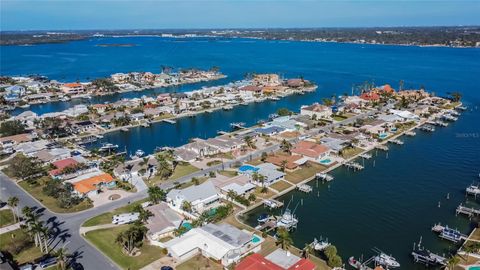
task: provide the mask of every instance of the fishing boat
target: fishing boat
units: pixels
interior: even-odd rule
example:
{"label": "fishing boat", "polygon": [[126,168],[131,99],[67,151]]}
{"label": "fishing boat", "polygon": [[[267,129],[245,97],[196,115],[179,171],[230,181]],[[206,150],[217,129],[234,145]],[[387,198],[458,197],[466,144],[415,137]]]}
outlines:
{"label": "fishing boat", "polygon": [[412,253],[411,253],[416,263],[421,263],[428,267],[428,266],[432,266],[445,265],[446,263],[446,258],[436,254],[426,249],[421,245],[422,239],[420,236],[420,240],[417,246],[414,242],[414,244],[413,248]]}
{"label": "fishing boat", "polygon": [[267,208],[273,208],[271,209],[278,208],[279,206],[275,201],[269,200],[264,200],[263,202],[265,206],[269,207]]}
{"label": "fishing boat", "polygon": [[361,262],[361,261],[354,258],[354,256],[351,256],[348,261],[349,265],[355,269],[362,270],[371,270],[371,268],[367,266],[367,262],[368,261],[372,260],[370,259],[365,262]]}
{"label": "fishing boat", "polygon": [[29,108],[30,106],[30,104],[23,104],[25,105],[21,105],[20,108]]}
{"label": "fishing boat", "polygon": [[462,235],[458,230],[450,228],[447,226],[445,226],[443,230],[440,233],[440,237],[446,240],[456,243],[461,241],[462,239]]}
{"label": "fishing boat", "polygon": [[417,134],[413,131],[408,131],[404,133],[406,134],[404,135],[410,136],[414,136]]}
{"label": "fishing boat", "polygon": [[462,111],[468,110],[467,109],[467,107],[463,106],[460,106],[455,109]]}
{"label": "fishing boat", "polygon": [[126,127],[124,127],[120,129],[122,130],[120,131],[124,132],[128,132],[129,129]]}
{"label": "fishing boat", "polygon": [[379,253],[378,254],[374,259],[377,264],[384,266],[388,268],[396,268],[400,267],[400,263],[398,263],[396,259],[392,256],[386,254],[378,249],[373,249],[375,250]]}
{"label": "fishing boat", "polygon": [[322,240],[322,238],[320,238],[320,241],[315,238],[314,239],[311,245],[314,249],[318,251],[322,251],[326,248],[332,244],[328,242],[328,237],[326,240]]}
{"label": "fishing boat", "polygon": [[258,224],[259,223],[263,223],[267,222],[270,218],[270,216],[266,213],[261,214],[257,219]]}
{"label": "fishing boat", "polygon": [[143,150],[139,149],[137,150],[136,150],[135,154],[130,156],[131,159],[139,158],[143,156],[146,153]]}
{"label": "fishing boat", "polygon": [[63,96],[61,99],[61,101],[69,101],[70,99],[71,98],[67,96]]}
{"label": "fishing boat", "polygon": [[296,228],[298,223],[298,219],[295,217],[294,212],[287,208],[284,212],[280,218],[277,222],[277,227],[282,227],[288,230],[290,230]]}
{"label": "fishing boat", "polygon": [[268,116],[269,120],[272,120],[278,117],[279,117],[279,115],[274,113],[272,114],[271,114]]}

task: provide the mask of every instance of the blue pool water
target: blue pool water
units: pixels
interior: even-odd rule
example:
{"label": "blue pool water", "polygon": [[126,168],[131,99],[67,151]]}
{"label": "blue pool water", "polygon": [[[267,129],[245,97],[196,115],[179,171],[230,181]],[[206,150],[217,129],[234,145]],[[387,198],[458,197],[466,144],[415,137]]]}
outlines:
{"label": "blue pool water", "polygon": [[379,135],[379,138],[383,139],[387,137],[389,135],[387,133],[383,133]]}
{"label": "blue pool water", "polygon": [[328,164],[332,162],[331,159],[324,159],[319,162],[323,164]]}
{"label": "blue pool water", "polygon": [[480,266],[470,266],[472,267],[468,267],[468,270],[480,270]]}
{"label": "blue pool water", "polygon": [[252,242],[253,243],[257,243],[261,241],[261,240],[257,235],[253,235]]}

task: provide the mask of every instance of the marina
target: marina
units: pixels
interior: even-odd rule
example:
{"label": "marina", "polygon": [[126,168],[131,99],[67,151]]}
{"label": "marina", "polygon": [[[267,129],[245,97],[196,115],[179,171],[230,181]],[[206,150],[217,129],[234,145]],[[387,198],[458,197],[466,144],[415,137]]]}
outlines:
{"label": "marina", "polygon": [[426,249],[422,245],[422,237],[420,237],[418,244],[414,243],[413,246],[412,255],[415,262],[426,266],[426,267],[433,266],[442,266],[446,265],[447,259],[443,256],[441,256],[430,251]]}
{"label": "marina", "polygon": [[317,173],[316,176],[317,179],[321,179],[321,180],[329,182],[333,180],[335,178],[331,175],[326,173]]}
{"label": "marina", "polygon": [[[405,200],[420,206],[432,205],[432,218],[453,223],[448,219],[453,213],[444,209],[445,202],[442,201],[442,208],[437,209],[436,204],[439,197],[444,197],[452,186],[448,179],[453,179],[467,186],[472,180],[466,176],[472,171],[460,172],[453,164],[463,164],[468,167],[476,160],[472,150],[478,150],[478,145],[475,140],[463,140],[470,146],[466,147],[460,142],[451,148],[446,138],[452,138],[456,132],[476,132],[470,128],[477,121],[470,119],[464,121],[463,117],[445,129],[440,129],[426,141],[423,134],[405,141],[405,147],[390,152],[388,162],[383,162],[384,156],[381,152],[374,158],[376,165],[374,170],[371,162],[366,162],[364,171],[352,174],[342,168],[330,173],[337,179],[334,184],[321,186],[309,195],[300,193],[315,199],[304,197],[304,205],[310,206],[297,209],[296,214],[300,219],[297,230],[293,234],[295,245],[301,247],[305,243],[310,242],[320,229],[323,234],[334,237],[336,245],[344,258],[350,254],[359,254],[367,248],[361,242],[374,241],[393,254],[400,254],[399,260],[406,269],[416,269],[410,268],[411,257],[405,258],[411,249],[412,236],[418,232],[415,228],[423,228],[429,220],[419,221],[414,218],[421,215],[419,211],[400,201]],[[128,149],[144,149],[148,154],[159,145],[177,146],[183,144],[191,137],[209,137],[218,130],[228,130],[228,123],[243,121],[249,125],[258,121],[276,110],[277,106],[283,106],[292,109],[308,100],[317,100],[328,93],[308,93],[300,97],[287,97],[287,99],[269,103],[244,106],[227,111],[219,117],[215,112],[198,117],[179,120],[176,125],[153,124],[142,131],[132,127],[128,132],[105,135],[105,140],[119,145],[122,150],[126,144]],[[332,70],[328,79],[308,71],[317,81],[321,82],[324,89],[335,89],[349,87],[352,81],[361,81],[362,77],[356,76],[343,82],[341,77]],[[460,86],[439,80],[426,78],[426,84],[430,87],[440,89],[459,87],[468,89],[473,87],[468,85],[469,77],[463,74],[453,74],[449,73],[443,76],[454,76],[462,81]],[[387,215],[400,212],[398,216],[400,220],[409,219],[412,225],[407,228],[388,222],[374,222],[378,216]],[[335,228],[346,222],[354,223],[351,232],[336,232],[329,228]],[[435,173],[431,176],[425,174],[422,169],[416,169],[421,158],[423,166],[445,173]],[[412,58],[404,61],[399,57],[400,64],[416,63],[428,66],[428,60],[422,59],[421,63]],[[309,50],[293,42],[274,46],[284,46],[289,49]],[[391,243],[379,238],[387,238],[394,230],[400,241]],[[422,179],[421,184],[429,188],[427,193],[415,183],[406,179]],[[442,248],[446,246],[427,238],[428,246]],[[298,63],[288,63],[288,67],[279,66],[285,70],[302,71],[295,68]],[[361,208],[370,209],[372,204],[379,206],[374,216]],[[313,209],[322,214],[321,220],[307,215]],[[77,74],[81,77],[90,71],[79,65]],[[281,60],[283,48],[271,51],[273,55]],[[372,70],[382,76],[391,76],[385,69]],[[399,71],[398,77],[408,77],[408,67]],[[466,221],[460,221],[454,225],[463,230],[467,227]],[[439,150],[421,147],[428,143],[443,149]],[[46,104],[42,107],[33,104],[30,109],[43,109],[54,104]],[[349,45],[341,45],[340,50],[356,49]],[[339,218],[339,215],[351,217],[358,222]],[[439,157],[445,157],[445,153],[452,153],[447,162]],[[357,248],[350,243],[355,238],[359,243]],[[235,70],[227,62],[227,73]],[[359,204],[348,210],[347,203]],[[332,214],[327,209],[335,209],[342,211]],[[457,196],[452,196],[451,202],[457,204]],[[246,115],[255,111],[255,115],[250,119]],[[366,49],[375,55],[372,48],[366,45]],[[371,193],[380,194],[375,198],[371,198]],[[370,228],[374,228],[375,235],[370,234]],[[258,69],[266,69],[260,62]],[[321,44],[328,50],[329,44]],[[368,206],[362,201],[368,199]],[[440,68],[432,65],[433,70]],[[25,69],[31,65],[22,65]],[[384,181],[388,178],[388,187]],[[387,61],[380,64],[388,65]],[[352,63],[353,71],[356,65]],[[424,79],[415,77],[419,81]],[[413,175],[410,171],[418,173]],[[114,61],[121,65],[120,61]],[[242,75],[232,74],[238,77]]]}
{"label": "marina", "polygon": [[460,204],[457,208],[456,211],[456,215],[461,214],[465,215],[469,217],[476,216],[480,215],[480,209],[476,209],[471,207],[467,207]]}
{"label": "marina", "polygon": [[344,163],[344,166],[350,169],[353,169],[354,171],[363,170],[364,168],[365,167],[360,164],[352,161],[353,162],[348,162]]}
{"label": "marina", "polygon": [[310,186],[306,184],[300,184],[302,185],[298,185],[297,188],[299,190],[305,193],[309,193],[313,191],[313,188]]}

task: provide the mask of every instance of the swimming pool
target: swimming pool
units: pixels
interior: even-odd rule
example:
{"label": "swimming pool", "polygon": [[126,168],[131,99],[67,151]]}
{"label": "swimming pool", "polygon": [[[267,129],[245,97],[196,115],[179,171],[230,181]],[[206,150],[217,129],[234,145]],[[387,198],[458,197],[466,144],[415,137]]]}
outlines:
{"label": "swimming pool", "polygon": [[386,133],[381,133],[380,135],[379,133],[379,138],[383,139],[387,137],[389,135]]}
{"label": "swimming pool", "polygon": [[332,160],[328,158],[326,159],[320,160],[320,163],[323,164],[329,164],[333,161]]}
{"label": "swimming pool", "polygon": [[257,243],[261,241],[261,238],[258,236],[254,234],[252,239],[252,243]]}
{"label": "swimming pool", "polygon": [[192,226],[190,222],[183,222],[181,226],[186,228],[188,230],[192,229],[193,226]]}
{"label": "swimming pool", "polygon": [[478,265],[474,265],[476,266],[472,266],[468,267],[468,270],[480,270],[480,266]]}

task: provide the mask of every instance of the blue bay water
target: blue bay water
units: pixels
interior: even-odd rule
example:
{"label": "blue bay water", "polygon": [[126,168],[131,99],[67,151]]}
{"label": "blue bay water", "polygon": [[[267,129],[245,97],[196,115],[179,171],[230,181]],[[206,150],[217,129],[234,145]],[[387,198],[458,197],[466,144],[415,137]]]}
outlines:
{"label": "blue bay water", "polygon": [[[387,157],[382,151],[373,161],[367,161],[365,171],[354,173],[340,168],[334,172],[335,180],[328,185],[318,185],[313,181],[314,193],[307,195],[295,192],[285,195],[283,199],[288,201],[293,194],[294,203],[303,198],[303,205],[296,209],[300,219],[299,229],[293,234],[295,244],[300,247],[321,235],[327,236],[337,247],[344,260],[352,255],[371,254],[370,249],[375,246],[399,258],[403,269],[414,269],[409,253],[415,240],[422,236],[427,247],[442,253],[452,247],[429,231],[434,222],[447,223],[469,233],[470,222],[466,219],[454,216],[454,210],[459,203],[465,201],[464,188],[478,178],[480,170],[480,113],[477,106],[480,102],[480,49],[426,48],[417,47],[251,40],[207,39],[186,39],[178,40],[150,37],[96,39],[60,44],[49,44],[33,46],[1,46],[0,73],[4,75],[40,74],[62,81],[88,80],[118,72],[141,71],[159,72],[161,66],[209,68],[217,65],[229,78],[218,81],[172,88],[164,88],[92,98],[91,103],[119,100],[124,97],[136,97],[174,91],[189,91],[205,85],[216,85],[243,78],[246,72],[274,72],[283,74],[287,77],[302,76],[317,83],[319,87],[315,93],[288,97],[279,101],[271,101],[236,107],[230,111],[219,111],[178,120],[176,124],[158,123],[149,128],[134,128],[127,132],[108,133],[103,140],[117,144],[131,152],[141,148],[149,153],[157,146],[179,146],[194,137],[212,137],[220,130],[229,130],[229,123],[241,121],[251,125],[283,106],[297,111],[300,105],[312,103],[329,96],[350,93],[352,85],[369,80],[379,84],[388,83],[397,88],[399,80],[404,80],[406,88],[424,86],[442,96],[451,90],[464,93],[464,101],[473,111],[465,112],[458,122],[429,134],[420,133],[414,138],[405,138],[404,146],[391,146]],[[30,110],[40,113],[63,110],[84,100],[31,106]],[[97,47],[101,43],[136,43],[136,47]],[[251,221],[264,209],[259,209],[245,218]],[[451,200],[444,199],[448,192],[451,196]],[[441,208],[436,206],[441,200]]]}

